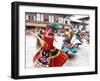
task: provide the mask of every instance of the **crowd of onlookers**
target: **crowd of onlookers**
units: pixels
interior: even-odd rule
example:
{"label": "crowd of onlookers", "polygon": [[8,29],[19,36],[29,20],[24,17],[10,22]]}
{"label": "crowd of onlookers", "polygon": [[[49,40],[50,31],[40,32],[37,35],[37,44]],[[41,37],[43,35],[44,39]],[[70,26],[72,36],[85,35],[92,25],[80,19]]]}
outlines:
{"label": "crowd of onlookers", "polygon": [[[75,28],[71,29],[73,28],[67,28],[61,27],[63,28],[60,28],[54,32],[54,35],[59,36],[63,36],[64,37],[65,36],[65,32],[74,32],[72,33],[77,34],[78,33],[83,41],[84,41],[89,44],[89,39],[90,35],[89,37],[89,31],[83,30],[73,29]],[[36,27],[38,28],[34,28],[28,29],[28,27],[25,31],[26,36],[27,35],[31,35],[30,32],[36,33],[39,34],[37,35],[42,34],[43,30],[44,32],[45,30],[46,29],[42,28]]]}

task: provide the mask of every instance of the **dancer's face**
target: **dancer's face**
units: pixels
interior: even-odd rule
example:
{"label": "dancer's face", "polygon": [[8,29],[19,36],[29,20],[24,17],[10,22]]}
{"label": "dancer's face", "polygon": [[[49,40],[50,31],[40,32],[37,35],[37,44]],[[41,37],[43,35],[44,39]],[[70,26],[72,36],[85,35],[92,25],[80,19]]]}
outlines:
{"label": "dancer's face", "polygon": [[54,30],[51,28],[50,27],[49,34],[49,35],[54,36]]}
{"label": "dancer's face", "polygon": [[54,31],[50,26],[51,25],[47,25],[48,34],[51,35],[55,32]]}

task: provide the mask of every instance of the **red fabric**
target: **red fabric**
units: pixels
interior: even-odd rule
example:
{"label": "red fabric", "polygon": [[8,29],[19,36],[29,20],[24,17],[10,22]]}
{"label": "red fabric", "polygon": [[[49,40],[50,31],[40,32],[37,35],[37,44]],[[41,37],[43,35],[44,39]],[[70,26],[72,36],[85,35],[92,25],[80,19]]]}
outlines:
{"label": "red fabric", "polygon": [[45,45],[44,43],[44,48],[45,50],[49,50],[53,48],[53,39],[48,37],[44,37]]}
{"label": "red fabric", "polygon": [[71,47],[74,45],[72,43],[68,44],[66,42],[62,45],[66,46]]}
{"label": "red fabric", "polygon": [[36,60],[39,56],[40,55],[40,51],[38,51],[34,57],[33,60],[33,62],[36,61]]}
{"label": "red fabric", "polygon": [[66,45],[69,47],[72,47],[74,45],[71,43]]}
{"label": "red fabric", "polygon": [[58,56],[54,58],[50,58],[49,67],[54,67],[61,66],[68,60],[68,56],[63,52],[61,51],[59,55]]}
{"label": "red fabric", "polygon": [[[53,39],[48,37],[45,37],[44,35],[44,39],[45,43],[44,46],[44,50],[49,50],[53,48]],[[38,52],[37,53],[34,57],[33,60],[33,62],[36,61],[36,60],[39,56],[40,55],[40,51]]]}
{"label": "red fabric", "polygon": [[[68,57],[64,52],[60,51],[60,54],[57,56],[53,58],[50,58],[49,67],[51,67],[62,66],[68,59]],[[48,37],[44,37],[45,45],[44,46],[44,50],[49,50],[53,48],[54,48],[53,43],[53,39]],[[39,57],[40,53],[40,50],[34,57],[33,61],[34,61]]]}

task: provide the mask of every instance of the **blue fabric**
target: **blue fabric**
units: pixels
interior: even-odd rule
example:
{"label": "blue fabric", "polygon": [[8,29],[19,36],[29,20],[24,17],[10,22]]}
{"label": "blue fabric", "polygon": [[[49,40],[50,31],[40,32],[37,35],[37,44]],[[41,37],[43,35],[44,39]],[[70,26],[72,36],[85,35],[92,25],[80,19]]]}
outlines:
{"label": "blue fabric", "polygon": [[76,53],[78,50],[78,48],[74,46],[70,48],[66,46],[63,46],[62,49],[64,52],[68,52],[67,51],[72,53]]}

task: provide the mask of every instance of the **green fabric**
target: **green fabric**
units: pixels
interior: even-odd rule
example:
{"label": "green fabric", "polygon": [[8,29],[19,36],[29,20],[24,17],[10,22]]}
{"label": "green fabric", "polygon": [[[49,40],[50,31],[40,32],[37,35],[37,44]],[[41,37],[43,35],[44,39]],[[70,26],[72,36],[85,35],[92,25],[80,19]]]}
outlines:
{"label": "green fabric", "polygon": [[59,28],[57,23],[53,22],[55,23],[51,23],[51,27],[54,29],[58,29]]}

